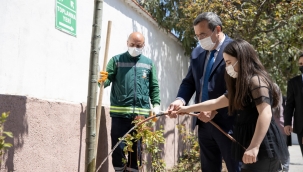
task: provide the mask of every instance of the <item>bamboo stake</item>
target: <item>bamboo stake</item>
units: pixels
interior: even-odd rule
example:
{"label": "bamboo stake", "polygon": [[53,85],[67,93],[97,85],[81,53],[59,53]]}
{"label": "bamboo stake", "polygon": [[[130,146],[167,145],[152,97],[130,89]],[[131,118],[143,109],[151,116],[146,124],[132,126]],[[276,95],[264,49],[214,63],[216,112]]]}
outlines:
{"label": "bamboo stake", "polygon": [[[97,155],[98,149],[98,148],[99,130],[101,121],[101,117],[102,101],[104,86],[104,82],[101,82],[100,84],[99,93],[98,104],[96,116],[96,138],[95,151],[95,155]],[[105,52],[104,57],[103,66],[102,70],[105,71],[106,71],[106,68],[108,56],[108,52],[110,40],[111,28],[112,22],[110,21],[108,21],[107,35],[106,40]]]}

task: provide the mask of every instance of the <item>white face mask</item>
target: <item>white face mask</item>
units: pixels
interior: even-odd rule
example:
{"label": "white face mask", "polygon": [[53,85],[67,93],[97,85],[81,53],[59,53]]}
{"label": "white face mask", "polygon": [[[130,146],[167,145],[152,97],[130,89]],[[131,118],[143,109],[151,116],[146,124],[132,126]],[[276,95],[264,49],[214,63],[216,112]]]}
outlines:
{"label": "white face mask", "polygon": [[142,50],[143,48],[129,47],[128,46],[128,51],[131,56],[133,57],[140,56],[138,55],[142,54]]}
{"label": "white face mask", "polygon": [[226,68],[227,74],[231,76],[233,78],[237,78],[238,76],[238,71],[237,73],[234,69],[235,64],[236,65],[238,61],[233,65],[228,65]]}
{"label": "white face mask", "polygon": [[200,40],[199,41],[201,47],[206,50],[212,50],[214,48],[215,44],[214,42],[213,44],[211,37],[213,33],[210,35],[210,36]]}

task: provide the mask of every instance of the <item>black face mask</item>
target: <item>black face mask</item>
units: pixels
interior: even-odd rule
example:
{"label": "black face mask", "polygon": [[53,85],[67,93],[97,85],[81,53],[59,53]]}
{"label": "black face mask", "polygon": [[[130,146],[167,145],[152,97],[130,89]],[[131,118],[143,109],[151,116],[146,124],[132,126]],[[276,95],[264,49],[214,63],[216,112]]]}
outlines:
{"label": "black face mask", "polygon": [[303,66],[300,66],[299,69],[303,75]]}

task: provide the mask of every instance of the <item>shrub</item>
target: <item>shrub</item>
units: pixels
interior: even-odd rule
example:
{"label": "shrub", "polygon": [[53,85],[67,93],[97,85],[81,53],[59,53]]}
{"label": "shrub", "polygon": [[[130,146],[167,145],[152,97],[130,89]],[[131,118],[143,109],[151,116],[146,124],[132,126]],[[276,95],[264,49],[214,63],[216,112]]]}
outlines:
{"label": "shrub", "polygon": [[[13,146],[12,145],[11,143],[6,143],[5,140],[7,136],[12,138],[13,136],[12,132],[10,132],[4,131],[4,124],[6,121],[10,113],[11,112],[3,112],[1,116],[0,117],[0,156],[2,157],[3,153],[4,155],[5,150]],[[0,159],[0,163],[2,160],[3,159]]]}
{"label": "shrub", "polygon": [[179,157],[178,162],[178,164],[173,167],[170,171],[171,172],[181,172],[190,171],[190,172],[194,171],[198,172],[201,169],[200,164],[200,156],[199,158],[200,153],[199,152],[200,150],[197,136],[193,133],[191,132],[187,132],[185,126],[180,124],[181,125],[177,125],[177,126],[179,133],[179,137],[181,137],[181,139],[184,145],[183,154]]}
{"label": "shrub", "polygon": [[[161,126],[159,130],[154,130],[154,125],[155,125],[154,121],[148,121],[138,126],[135,130],[136,132],[132,135],[130,135],[130,134],[125,137],[123,141],[124,141],[126,145],[124,149],[125,155],[126,153],[127,156],[128,152],[133,152],[132,148],[133,142],[140,140],[141,140],[142,146],[142,153],[145,153],[151,157],[151,169],[146,169],[150,172],[156,172],[165,171],[165,169],[166,165],[164,161],[161,157],[161,154],[160,145],[164,143],[165,141],[163,134],[164,133],[163,126]],[[135,123],[135,125],[142,121],[141,120],[137,120],[133,122]],[[143,160],[142,161],[142,165],[143,164],[147,163]],[[123,159],[124,163],[127,161]]]}

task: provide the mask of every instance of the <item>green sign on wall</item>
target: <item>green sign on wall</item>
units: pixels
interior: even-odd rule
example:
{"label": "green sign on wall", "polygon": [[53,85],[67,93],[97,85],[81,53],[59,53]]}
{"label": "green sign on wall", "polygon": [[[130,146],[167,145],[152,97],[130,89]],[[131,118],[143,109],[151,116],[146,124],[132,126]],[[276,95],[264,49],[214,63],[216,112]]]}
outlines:
{"label": "green sign on wall", "polygon": [[76,36],[76,30],[77,32],[76,25],[76,0],[56,0],[56,18],[55,27],[60,30],[69,34]]}

